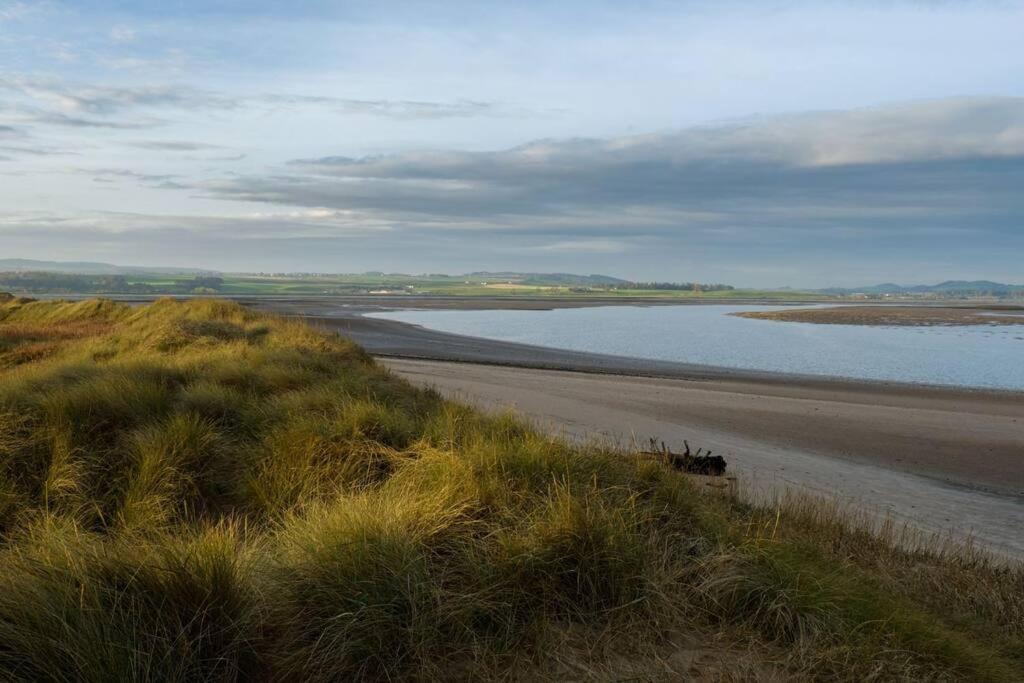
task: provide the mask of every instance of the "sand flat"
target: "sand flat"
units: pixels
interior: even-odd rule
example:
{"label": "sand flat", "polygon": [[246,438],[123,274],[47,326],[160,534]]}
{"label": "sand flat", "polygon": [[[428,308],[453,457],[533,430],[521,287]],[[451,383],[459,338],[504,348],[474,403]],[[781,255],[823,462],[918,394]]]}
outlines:
{"label": "sand flat", "polygon": [[730,315],[755,319],[824,324],[882,326],[962,326],[985,325],[1024,325],[1024,306],[930,306],[888,305],[882,306],[858,305],[821,308],[796,308],[778,311],[738,312]]}
{"label": "sand flat", "polygon": [[640,377],[405,359],[385,359],[389,367],[408,380],[487,409],[515,408],[545,427],[574,438],[607,437],[625,445],[657,437],[676,444],[684,439],[724,455],[748,488],[768,496],[788,487],[833,497],[876,512],[887,513],[927,530],[973,536],[986,545],[1020,557],[1024,552],[1024,403],[990,405],[986,400],[959,402],[933,395],[866,395],[862,388],[849,394],[841,390],[803,392],[798,385],[776,389],[762,384]]}

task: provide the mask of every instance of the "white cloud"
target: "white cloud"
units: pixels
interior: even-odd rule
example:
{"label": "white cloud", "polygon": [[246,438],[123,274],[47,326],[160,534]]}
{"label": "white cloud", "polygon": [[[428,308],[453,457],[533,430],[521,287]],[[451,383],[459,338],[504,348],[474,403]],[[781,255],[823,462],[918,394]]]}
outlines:
{"label": "white cloud", "polygon": [[111,28],[109,33],[111,40],[117,43],[131,43],[135,41],[137,37],[136,31],[130,27],[122,25],[118,25]]}
{"label": "white cloud", "polygon": [[539,251],[552,252],[583,253],[598,253],[607,254],[622,253],[630,248],[629,244],[621,240],[605,239],[582,239],[578,240],[565,240],[542,245],[532,248]]}

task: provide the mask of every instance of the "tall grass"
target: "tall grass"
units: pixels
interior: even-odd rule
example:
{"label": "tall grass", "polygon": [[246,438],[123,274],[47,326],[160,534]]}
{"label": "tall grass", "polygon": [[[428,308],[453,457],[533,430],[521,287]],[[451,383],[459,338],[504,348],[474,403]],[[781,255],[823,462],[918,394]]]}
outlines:
{"label": "tall grass", "polygon": [[[486,416],[400,382],[346,340],[219,301],[161,302],[137,309],[100,301],[73,303],[11,301],[0,305],[0,417],[0,677],[6,680],[282,680],[669,677],[692,675],[727,678],[934,679],[1014,680],[1024,676],[1024,571],[977,553],[894,536],[814,500],[786,499],[770,510],[700,493],[683,475],[599,445],[572,446],[534,430],[511,415]],[[36,343],[55,343],[40,357],[2,364]]]}

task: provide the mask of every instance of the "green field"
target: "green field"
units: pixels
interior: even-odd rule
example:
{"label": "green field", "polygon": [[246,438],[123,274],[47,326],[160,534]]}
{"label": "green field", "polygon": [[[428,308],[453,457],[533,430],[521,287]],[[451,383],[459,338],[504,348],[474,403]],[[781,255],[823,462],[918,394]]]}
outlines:
{"label": "green field", "polygon": [[[393,294],[471,296],[543,296],[576,297],[603,296],[677,298],[791,298],[795,296],[826,299],[829,297],[792,291],[756,290],[735,290],[703,292],[667,290],[624,289],[611,286],[519,285],[512,283],[475,282],[457,278],[440,277],[339,275],[323,277],[263,277],[226,275],[218,292],[229,295],[286,295],[290,294],[325,295],[363,294],[385,290]],[[167,290],[178,288],[190,278],[174,280],[165,277],[152,279],[132,278],[133,282]]]}
{"label": "green field", "polygon": [[968,549],[852,519],[819,501],[792,499],[766,509],[718,494],[657,459],[596,444],[574,446],[535,430],[512,415],[487,416],[400,381],[347,340],[219,300],[162,301],[137,309],[107,301],[35,302],[9,298],[0,304],[0,679],[17,681],[202,680],[481,680],[650,679],[1017,680],[1024,678],[1024,568],[1003,565]]}
{"label": "green field", "polygon": [[695,290],[683,287],[646,289],[630,283],[605,282],[598,276],[508,276],[498,279],[476,275],[472,276],[376,274],[302,275],[181,275],[147,274],[99,275],[37,272],[0,273],[0,289],[25,294],[172,294],[176,295],[195,294],[236,296],[251,295],[369,295],[376,294],[472,296],[593,297],[720,298],[829,298],[790,290],[778,291],[721,289],[706,286]]}

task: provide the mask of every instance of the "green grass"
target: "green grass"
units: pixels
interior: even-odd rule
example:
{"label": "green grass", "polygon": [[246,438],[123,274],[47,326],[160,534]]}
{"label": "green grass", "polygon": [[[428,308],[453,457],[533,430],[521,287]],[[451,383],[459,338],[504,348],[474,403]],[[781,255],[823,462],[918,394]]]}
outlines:
{"label": "green grass", "polygon": [[571,446],[506,415],[487,416],[414,388],[389,374],[352,343],[292,321],[260,315],[230,303],[207,300],[132,308],[100,301],[73,303],[0,302],[0,674],[3,680],[240,680],[672,678],[700,674],[710,678],[929,679],[1020,680],[1024,673],[1024,570],[995,562],[982,554],[860,521],[817,501],[786,499],[770,510],[702,493],[688,478],[651,461],[595,445]]}
{"label": "green grass", "polygon": [[[835,299],[828,296],[806,292],[741,289],[716,291],[618,289],[604,286],[576,287],[557,282],[524,284],[507,288],[485,285],[479,275],[467,280],[465,276],[382,274],[291,275],[284,276],[225,274],[216,293],[224,296],[325,295],[364,295],[371,291],[384,290],[398,294],[443,296],[530,297],[562,297],[577,298],[600,297],[638,297],[662,299],[723,299],[746,298],[771,299]],[[85,284],[82,291],[75,290],[73,283],[57,280],[50,287],[32,290],[38,293],[61,293],[152,294],[180,295],[194,293],[195,277],[191,275],[152,275],[139,274],[126,276],[120,289],[89,289]]]}

